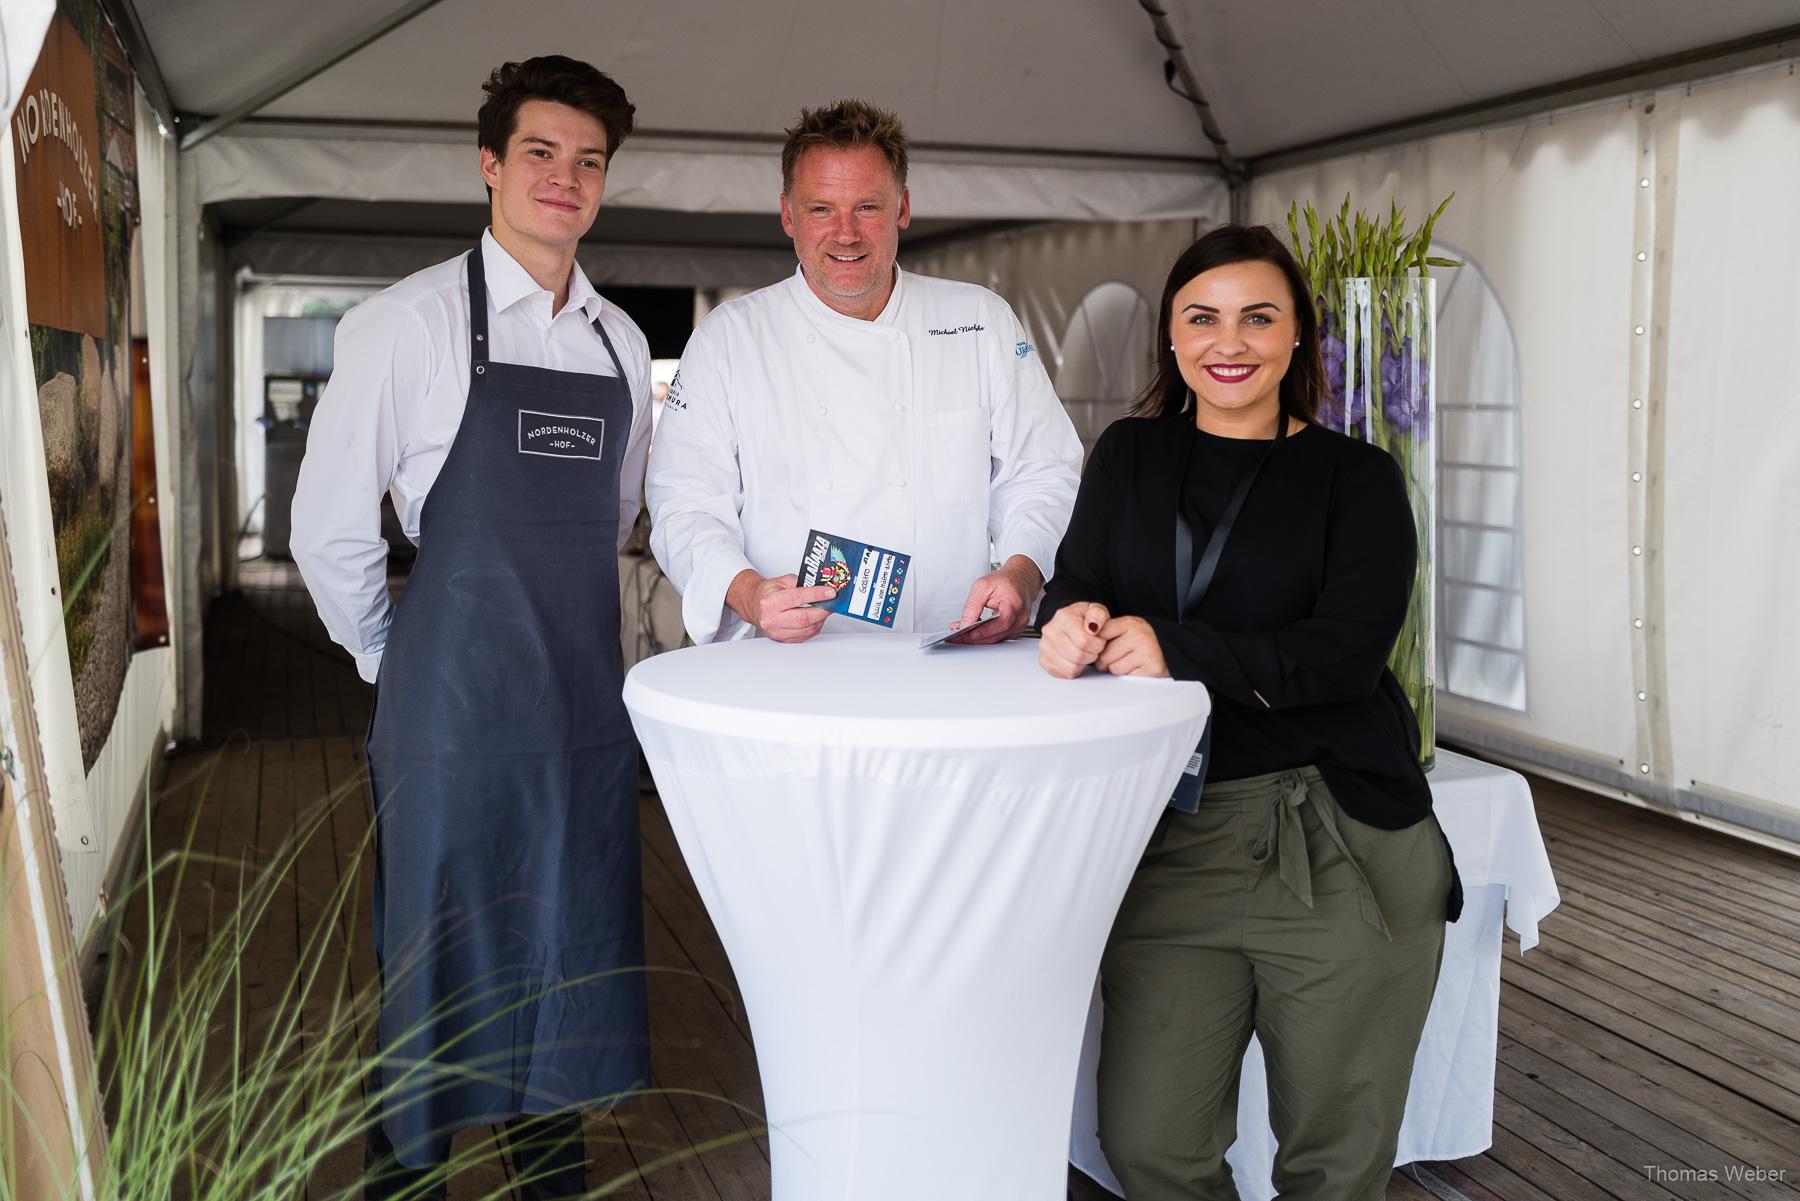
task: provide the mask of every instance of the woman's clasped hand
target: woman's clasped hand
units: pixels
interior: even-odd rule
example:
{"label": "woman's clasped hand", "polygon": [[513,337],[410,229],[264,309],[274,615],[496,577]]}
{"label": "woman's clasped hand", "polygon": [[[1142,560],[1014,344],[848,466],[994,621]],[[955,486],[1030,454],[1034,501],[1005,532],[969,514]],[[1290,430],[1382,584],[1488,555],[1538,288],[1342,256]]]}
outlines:
{"label": "woman's clasped hand", "polygon": [[1067,679],[1076,678],[1089,666],[1115,675],[1165,678],[1170,675],[1156,633],[1145,619],[1134,617],[1113,617],[1102,603],[1074,603],[1061,608],[1042,630],[1039,649],[1040,665],[1051,675]]}

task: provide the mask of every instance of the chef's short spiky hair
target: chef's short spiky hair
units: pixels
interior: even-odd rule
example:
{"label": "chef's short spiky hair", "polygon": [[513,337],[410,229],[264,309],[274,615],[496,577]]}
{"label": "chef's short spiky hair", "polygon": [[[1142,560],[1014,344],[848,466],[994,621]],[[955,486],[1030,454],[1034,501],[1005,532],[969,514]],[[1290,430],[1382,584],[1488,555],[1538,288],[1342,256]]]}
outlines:
{"label": "chef's short spiky hair", "polygon": [[493,70],[483,87],[487,97],[478,114],[478,144],[502,160],[516,128],[518,111],[526,101],[536,99],[556,102],[589,114],[602,125],[606,135],[608,163],[634,127],[635,107],[615,80],[590,64],[559,55],[546,55],[519,62],[508,62]]}
{"label": "chef's short spiky hair", "polygon": [[828,106],[802,110],[799,122],[788,130],[782,156],[783,192],[791,191],[797,163],[805,151],[816,148],[851,149],[872,145],[880,150],[890,162],[897,184],[906,187],[908,159],[908,139],[902,122],[896,114],[859,99],[844,99]]}

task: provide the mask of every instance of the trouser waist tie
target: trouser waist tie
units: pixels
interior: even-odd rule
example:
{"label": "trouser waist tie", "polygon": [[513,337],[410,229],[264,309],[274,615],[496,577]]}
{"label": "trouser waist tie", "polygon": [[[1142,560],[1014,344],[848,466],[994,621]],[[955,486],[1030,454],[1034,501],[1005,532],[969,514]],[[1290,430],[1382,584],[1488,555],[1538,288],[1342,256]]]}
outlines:
{"label": "trouser waist tie", "polygon": [[[1250,859],[1264,869],[1273,858],[1280,879],[1305,907],[1313,908],[1312,871],[1301,807],[1315,799],[1305,777],[1298,771],[1282,772],[1276,783],[1278,791],[1251,849]],[[1312,806],[1322,828],[1354,874],[1359,895],[1359,913],[1370,926],[1392,942],[1391,935],[1367,878],[1346,844],[1337,823],[1335,805],[1314,802]]]}

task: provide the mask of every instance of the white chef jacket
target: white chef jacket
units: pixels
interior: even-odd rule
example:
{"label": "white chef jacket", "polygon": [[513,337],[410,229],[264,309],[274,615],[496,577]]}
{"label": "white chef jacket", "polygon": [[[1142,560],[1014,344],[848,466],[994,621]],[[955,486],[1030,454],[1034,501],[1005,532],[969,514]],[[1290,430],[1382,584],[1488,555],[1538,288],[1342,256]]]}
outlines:
{"label": "white chef jacket", "polygon": [[[893,628],[898,631],[943,629],[960,615],[972,583],[991,569],[989,538],[1000,562],[1023,553],[1048,577],[1073,507],[1081,458],[1080,442],[1032,344],[1005,300],[976,285],[899,272],[888,304],[873,322],[844,316],[817,299],[798,269],[792,278],[724,304],[705,318],[688,343],[663,408],[646,482],[654,555],[683,598],[684,625],[696,643],[747,636],[754,631],[724,605],[728,584],[747,567],[769,578],[797,571],[812,528],[913,556]],[[841,616],[828,619],[832,628],[880,632],[875,626]]]}
{"label": "white chef jacket", "polygon": [[[386,569],[388,549],[380,534],[380,497],[388,490],[407,536],[418,543],[421,512],[461,424],[470,382],[470,320],[465,256],[461,255],[408,277],[347,312],[336,329],[333,373],[314,412],[292,508],[291,552],[331,637],[354,656],[362,679],[375,681],[391,618]],[[622,546],[636,520],[651,429],[650,357],[645,337],[625,312],[601,299],[577,263],[572,270],[567,303],[553,315],[553,293],[541,287],[487,231],[481,241],[489,306],[490,358],[495,361],[609,377],[616,372],[592,321],[598,316],[618,353],[632,397],[633,419],[621,466],[619,540]]]}

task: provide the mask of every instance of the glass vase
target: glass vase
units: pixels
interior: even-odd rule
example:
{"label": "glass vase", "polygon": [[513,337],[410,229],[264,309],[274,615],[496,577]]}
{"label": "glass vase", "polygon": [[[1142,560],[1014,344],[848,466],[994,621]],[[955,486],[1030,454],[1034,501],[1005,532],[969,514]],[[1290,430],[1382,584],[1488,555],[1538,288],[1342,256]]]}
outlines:
{"label": "glass vase", "polygon": [[1336,293],[1318,297],[1327,386],[1319,423],[1387,449],[1400,466],[1411,504],[1418,552],[1411,599],[1389,665],[1414,711],[1420,734],[1419,761],[1428,771],[1435,759],[1434,667],[1435,337],[1435,281],[1425,276],[1389,278],[1353,277],[1342,279]]}

